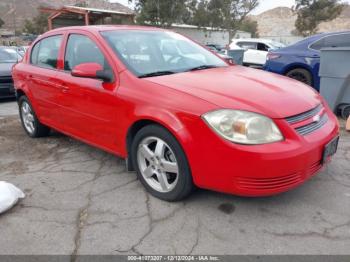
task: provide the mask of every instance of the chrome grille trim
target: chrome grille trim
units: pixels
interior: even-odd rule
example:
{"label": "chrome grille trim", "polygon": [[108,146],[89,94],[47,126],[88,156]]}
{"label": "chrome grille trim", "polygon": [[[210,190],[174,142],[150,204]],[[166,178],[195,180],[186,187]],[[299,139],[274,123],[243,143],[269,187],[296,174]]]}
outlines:
{"label": "chrome grille trim", "polygon": [[318,122],[313,122],[309,124],[295,129],[300,135],[304,135],[304,136],[309,134],[320,128],[325,125],[329,118],[328,118],[327,114],[324,114]]}
{"label": "chrome grille trim", "polygon": [[323,109],[322,103],[315,108],[306,112],[293,116],[286,118],[286,121],[290,124],[294,124],[303,121],[316,115]]}

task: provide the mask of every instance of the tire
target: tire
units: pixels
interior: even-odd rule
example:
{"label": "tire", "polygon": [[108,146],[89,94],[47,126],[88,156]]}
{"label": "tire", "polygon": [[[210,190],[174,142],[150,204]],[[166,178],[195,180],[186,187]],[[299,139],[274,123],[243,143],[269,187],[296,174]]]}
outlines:
{"label": "tire", "polygon": [[350,114],[350,105],[348,104],[342,104],[344,105],[340,105],[339,108],[340,114],[343,119],[347,120],[349,118]]}
{"label": "tire", "polygon": [[30,137],[35,138],[43,137],[48,136],[50,132],[50,128],[40,123],[29,100],[26,96],[21,96],[18,101],[19,107],[19,112],[22,125],[25,131]]}
{"label": "tire", "polygon": [[133,163],[137,173],[138,178],[149,193],[162,200],[173,202],[182,200],[188,196],[194,188],[194,186],[190,169],[186,156],[182,148],[174,136],[168,132],[165,128],[157,125],[150,125],[141,129],[136,135],[132,143],[131,152]]}
{"label": "tire", "polygon": [[290,71],[285,75],[288,77],[304,83],[310,86],[312,86],[313,82],[312,76],[310,72],[308,70],[300,68],[298,68]]}

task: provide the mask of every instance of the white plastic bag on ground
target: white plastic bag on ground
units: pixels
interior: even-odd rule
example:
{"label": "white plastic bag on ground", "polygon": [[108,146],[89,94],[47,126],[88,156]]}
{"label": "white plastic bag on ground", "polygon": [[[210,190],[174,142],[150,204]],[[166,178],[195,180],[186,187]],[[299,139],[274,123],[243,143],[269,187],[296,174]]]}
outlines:
{"label": "white plastic bag on ground", "polygon": [[3,213],[11,208],[17,203],[20,198],[24,198],[25,194],[19,189],[13,185],[2,181],[0,181],[0,214]]}

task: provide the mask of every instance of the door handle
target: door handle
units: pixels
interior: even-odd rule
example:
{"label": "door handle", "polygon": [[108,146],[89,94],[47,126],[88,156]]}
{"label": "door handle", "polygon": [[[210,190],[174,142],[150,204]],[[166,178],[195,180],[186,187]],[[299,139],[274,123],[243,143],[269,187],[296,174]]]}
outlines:
{"label": "door handle", "polygon": [[61,87],[62,93],[68,93],[69,91],[69,87],[65,86],[63,86]]}

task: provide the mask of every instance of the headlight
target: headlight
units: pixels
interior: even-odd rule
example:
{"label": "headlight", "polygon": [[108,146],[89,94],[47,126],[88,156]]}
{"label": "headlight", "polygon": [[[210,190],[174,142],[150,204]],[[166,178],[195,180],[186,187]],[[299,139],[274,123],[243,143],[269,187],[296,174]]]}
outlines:
{"label": "headlight", "polygon": [[273,121],[273,120],[265,116],[255,113],[245,111],[231,110],[218,110],[203,115],[203,118],[211,128],[221,136],[230,141],[241,144],[246,144],[251,145],[273,143],[273,142],[282,141],[284,138],[280,131]]}

